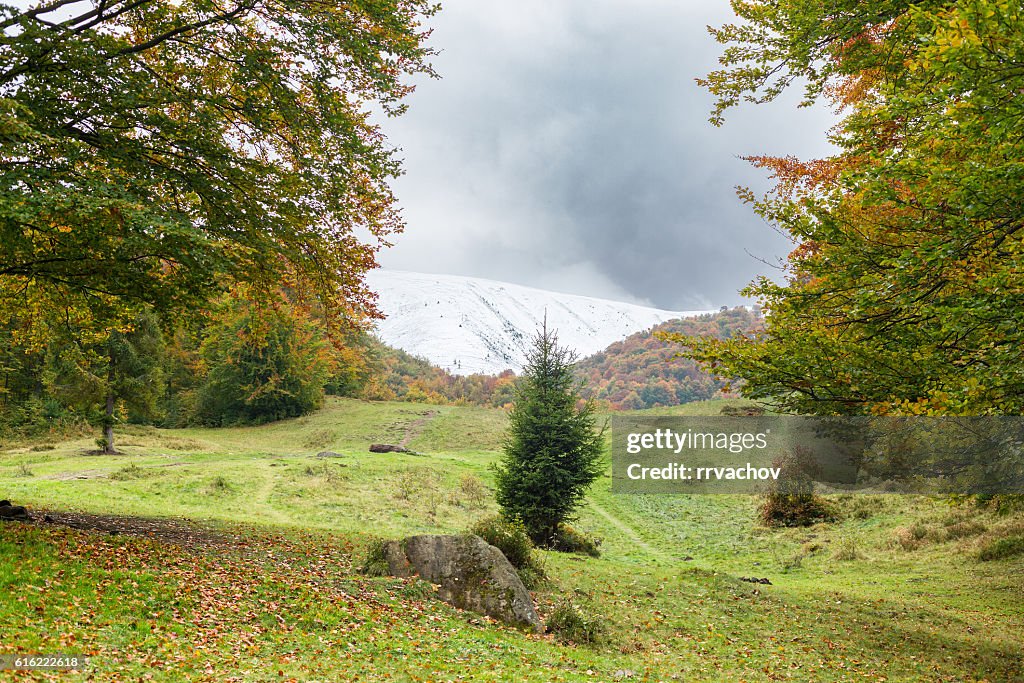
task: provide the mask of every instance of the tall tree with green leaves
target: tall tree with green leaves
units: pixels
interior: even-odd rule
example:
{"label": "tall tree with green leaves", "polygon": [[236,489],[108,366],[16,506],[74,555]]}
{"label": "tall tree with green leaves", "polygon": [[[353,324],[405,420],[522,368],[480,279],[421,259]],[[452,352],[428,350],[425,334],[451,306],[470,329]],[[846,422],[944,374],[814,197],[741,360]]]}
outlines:
{"label": "tall tree with green leaves", "polygon": [[257,308],[241,294],[227,298],[219,320],[207,330],[201,353],[207,370],[203,383],[199,390],[195,416],[198,421],[213,426],[268,422],[303,415],[321,407],[332,364],[331,349],[320,328],[303,309],[282,297],[272,306]]}
{"label": "tall tree with green leaves", "polygon": [[692,355],[724,375],[744,378],[744,394],[771,401],[786,411],[813,413],[904,413],[1019,414],[1024,408],[1024,330],[1019,323],[1024,304],[1024,112],[1024,11],[1018,3],[986,0],[809,3],[802,0],[735,0],[732,5],[742,21],[712,32],[725,46],[721,68],[702,81],[719,98],[712,120],[719,125],[726,109],[744,100],[760,102],[772,99],[794,82],[804,83],[808,103],[824,96],[841,108],[842,119],[830,137],[840,150],[830,158],[806,162],[790,158],[752,157],[754,163],[769,170],[778,181],[774,192],[763,198],[741,193],[763,217],[793,237],[786,282],[756,281],[746,292],[760,299],[767,313],[765,331],[750,338],[726,341],[688,339]]}
{"label": "tall tree with green leaves", "polygon": [[550,546],[556,541],[560,526],[570,519],[591,485],[602,473],[603,430],[596,429],[593,402],[581,400],[578,382],[571,367],[575,357],[571,350],[558,345],[556,333],[548,330],[546,322],[534,339],[522,377],[517,385],[514,404],[509,416],[509,426],[500,463],[496,471],[497,501],[505,517],[521,520],[532,540],[540,546]]}
{"label": "tall tree with green leaves", "polygon": [[432,74],[423,19],[437,10],[428,0],[359,0],[343,3],[291,0],[45,0],[20,7],[0,2],[0,287],[7,305],[60,311],[84,307],[107,332],[125,323],[128,306],[150,305],[159,313],[201,303],[233,282],[247,283],[255,294],[270,298],[284,284],[317,301],[332,325],[357,324],[377,312],[361,275],[375,264],[375,252],[402,227],[388,183],[400,172],[398,159],[371,118],[372,111],[400,114],[412,74]]}

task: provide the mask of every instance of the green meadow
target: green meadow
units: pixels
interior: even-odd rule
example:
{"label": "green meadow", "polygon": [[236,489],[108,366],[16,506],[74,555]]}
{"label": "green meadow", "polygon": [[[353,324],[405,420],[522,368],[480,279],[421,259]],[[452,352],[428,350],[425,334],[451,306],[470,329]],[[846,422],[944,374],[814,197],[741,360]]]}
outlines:
{"label": "green meadow", "polygon": [[[567,599],[602,628],[598,643],[577,644],[546,635],[525,634],[433,599],[434,587],[418,580],[364,577],[357,570],[369,541],[418,533],[456,533],[495,513],[490,465],[499,457],[506,413],[497,409],[332,399],[315,415],[258,427],[167,430],[129,426],[119,433],[120,456],[93,455],[93,434],[0,446],[0,496],[30,507],[38,523],[0,526],[0,654],[90,654],[92,667],[83,673],[3,671],[4,680],[313,681],[695,681],[1024,681],[1024,516],[946,499],[906,496],[836,496],[837,522],[797,529],[767,529],[756,523],[756,497],[612,495],[608,476],[598,481],[573,526],[601,540],[601,557],[541,552],[549,580],[534,593],[542,617]],[[415,454],[371,454],[366,447],[373,442],[406,444]],[[723,401],[672,408],[677,413],[718,414]],[[768,578],[768,585],[741,578]]]}

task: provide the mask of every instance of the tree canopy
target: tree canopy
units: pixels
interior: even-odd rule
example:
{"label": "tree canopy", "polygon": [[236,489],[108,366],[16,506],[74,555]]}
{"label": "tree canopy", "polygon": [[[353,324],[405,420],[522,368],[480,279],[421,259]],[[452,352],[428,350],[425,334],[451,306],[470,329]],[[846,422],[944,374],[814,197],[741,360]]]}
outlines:
{"label": "tree canopy", "polygon": [[796,81],[803,81],[809,102],[823,96],[839,107],[842,119],[831,135],[839,153],[818,161],[760,157],[750,159],[775,175],[776,190],[762,199],[740,192],[763,217],[789,234],[794,242],[785,283],[757,280],[745,292],[762,300],[767,314],[765,333],[734,341],[688,340],[693,356],[712,365],[721,374],[743,377],[745,394],[774,401],[783,409],[815,413],[1017,413],[1024,408],[1024,335],[1018,322],[1024,306],[1024,140],[1019,133],[1024,115],[1024,13],[1018,4],[985,0],[930,2],[835,3],[736,1],[732,4],[743,22],[711,31],[725,46],[721,68],[701,81],[719,98],[711,120],[720,124],[727,109],[743,100],[766,101]]}
{"label": "tree canopy", "polygon": [[202,423],[215,426],[267,422],[304,415],[320,407],[332,365],[329,346],[322,337],[322,331],[304,311],[282,299],[267,310],[258,312],[239,295],[225,301],[220,319],[208,330],[200,352],[206,367],[205,380],[198,393],[196,417]]}
{"label": "tree canopy", "polygon": [[374,252],[402,227],[387,183],[400,172],[398,160],[369,116],[375,109],[398,114],[410,74],[431,73],[422,20],[436,8],[423,0],[356,0],[347,4],[301,0],[241,0],[221,3],[208,0],[55,0],[33,3],[28,10],[0,3],[0,281],[5,300],[24,309],[88,307],[108,327],[127,302],[148,304],[163,312],[203,301],[233,280],[270,294],[284,282],[316,299],[331,323],[357,323],[376,312],[360,276],[374,264]]}

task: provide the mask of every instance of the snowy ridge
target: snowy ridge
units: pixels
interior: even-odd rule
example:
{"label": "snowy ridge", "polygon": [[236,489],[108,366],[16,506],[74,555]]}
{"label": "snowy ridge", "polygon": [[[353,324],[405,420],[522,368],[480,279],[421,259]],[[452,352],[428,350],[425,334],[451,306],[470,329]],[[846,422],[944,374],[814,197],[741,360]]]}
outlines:
{"label": "snowy ridge", "polygon": [[503,282],[460,276],[427,274],[378,269],[367,276],[369,287],[379,294],[379,307],[388,318],[377,323],[377,333],[385,343],[426,359],[456,374],[498,373],[506,369],[521,370],[532,337],[543,321],[546,309],[548,326],[556,330],[560,343],[573,349],[582,357],[602,350],[614,342],[668,320],[700,314],[708,311],[670,311],[603,299],[558,293]]}

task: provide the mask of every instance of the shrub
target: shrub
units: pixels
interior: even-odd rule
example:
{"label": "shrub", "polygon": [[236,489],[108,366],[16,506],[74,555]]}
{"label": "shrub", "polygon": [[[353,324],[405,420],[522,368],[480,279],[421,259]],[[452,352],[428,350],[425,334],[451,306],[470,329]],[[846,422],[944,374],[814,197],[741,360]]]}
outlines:
{"label": "shrub", "polygon": [[834,520],[834,514],[828,502],[816,494],[810,493],[783,493],[775,491],[767,494],[761,506],[759,514],[760,522],[767,526],[776,527],[786,527],[809,526],[821,522]]}
{"label": "shrub", "polygon": [[407,468],[402,472],[394,477],[396,489],[395,497],[402,500],[409,500],[421,489],[421,482],[411,469]]}
{"label": "shrub", "polygon": [[857,543],[851,538],[844,538],[839,543],[833,554],[833,559],[840,561],[852,561],[860,558],[861,556],[857,549]]}
{"label": "shrub", "polygon": [[497,547],[505,556],[514,567],[518,568],[529,565],[533,558],[533,544],[526,532],[524,525],[517,520],[511,521],[499,516],[494,516],[479,521],[470,529],[470,533],[477,535],[491,545]]}
{"label": "shrub", "polygon": [[894,533],[894,540],[898,546],[907,551],[912,551],[917,549],[921,544],[921,540],[914,535],[912,527],[900,527]]}
{"label": "shrub", "polygon": [[386,557],[385,549],[386,541],[380,538],[376,538],[371,540],[367,547],[364,559],[358,571],[365,575],[378,577],[390,575],[390,567]]}
{"label": "shrub", "polygon": [[603,620],[599,617],[587,613],[578,605],[567,599],[553,609],[547,620],[546,626],[547,632],[553,634],[560,642],[579,644],[597,644],[603,641],[606,635],[606,628]]}
{"label": "shrub", "polygon": [[415,467],[404,467],[394,478],[395,493],[394,497],[401,500],[410,501],[425,501],[432,506],[437,507],[436,492],[440,489],[442,479],[437,471],[430,467],[417,466]]}
{"label": "shrub", "polygon": [[1002,538],[986,543],[979,552],[978,558],[983,561],[988,561],[1008,559],[1015,556],[1024,555],[1024,536],[1012,536],[1010,537]]}
{"label": "shrub", "polygon": [[480,478],[475,475],[470,473],[465,473],[460,480],[460,491],[464,496],[470,508],[482,508],[488,497],[488,492]]}
{"label": "shrub", "polygon": [[527,589],[534,589],[546,579],[546,574],[523,524],[519,520],[509,521],[497,515],[479,521],[470,529],[470,533],[477,535],[489,544],[499,549],[514,567]]}
{"label": "shrub", "polygon": [[552,542],[552,549],[565,552],[585,554],[594,557],[600,557],[600,540],[594,539],[566,524],[560,524]]}
{"label": "shrub", "polygon": [[947,525],[946,530],[947,537],[950,539],[956,539],[979,535],[987,530],[987,526],[983,523],[971,520],[966,520]]}
{"label": "shrub", "polygon": [[760,509],[759,518],[764,525],[772,527],[785,527],[808,526],[824,521],[834,521],[835,512],[825,499],[815,494],[813,477],[816,473],[816,468],[809,451],[798,446],[793,452],[776,460],[773,465],[781,470],[780,478],[771,484]]}
{"label": "shrub", "polygon": [[225,477],[218,475],[211,480],[208,486],[207,490],[209,494],[226,493],[232,490],[233,488],[229,481]]}

